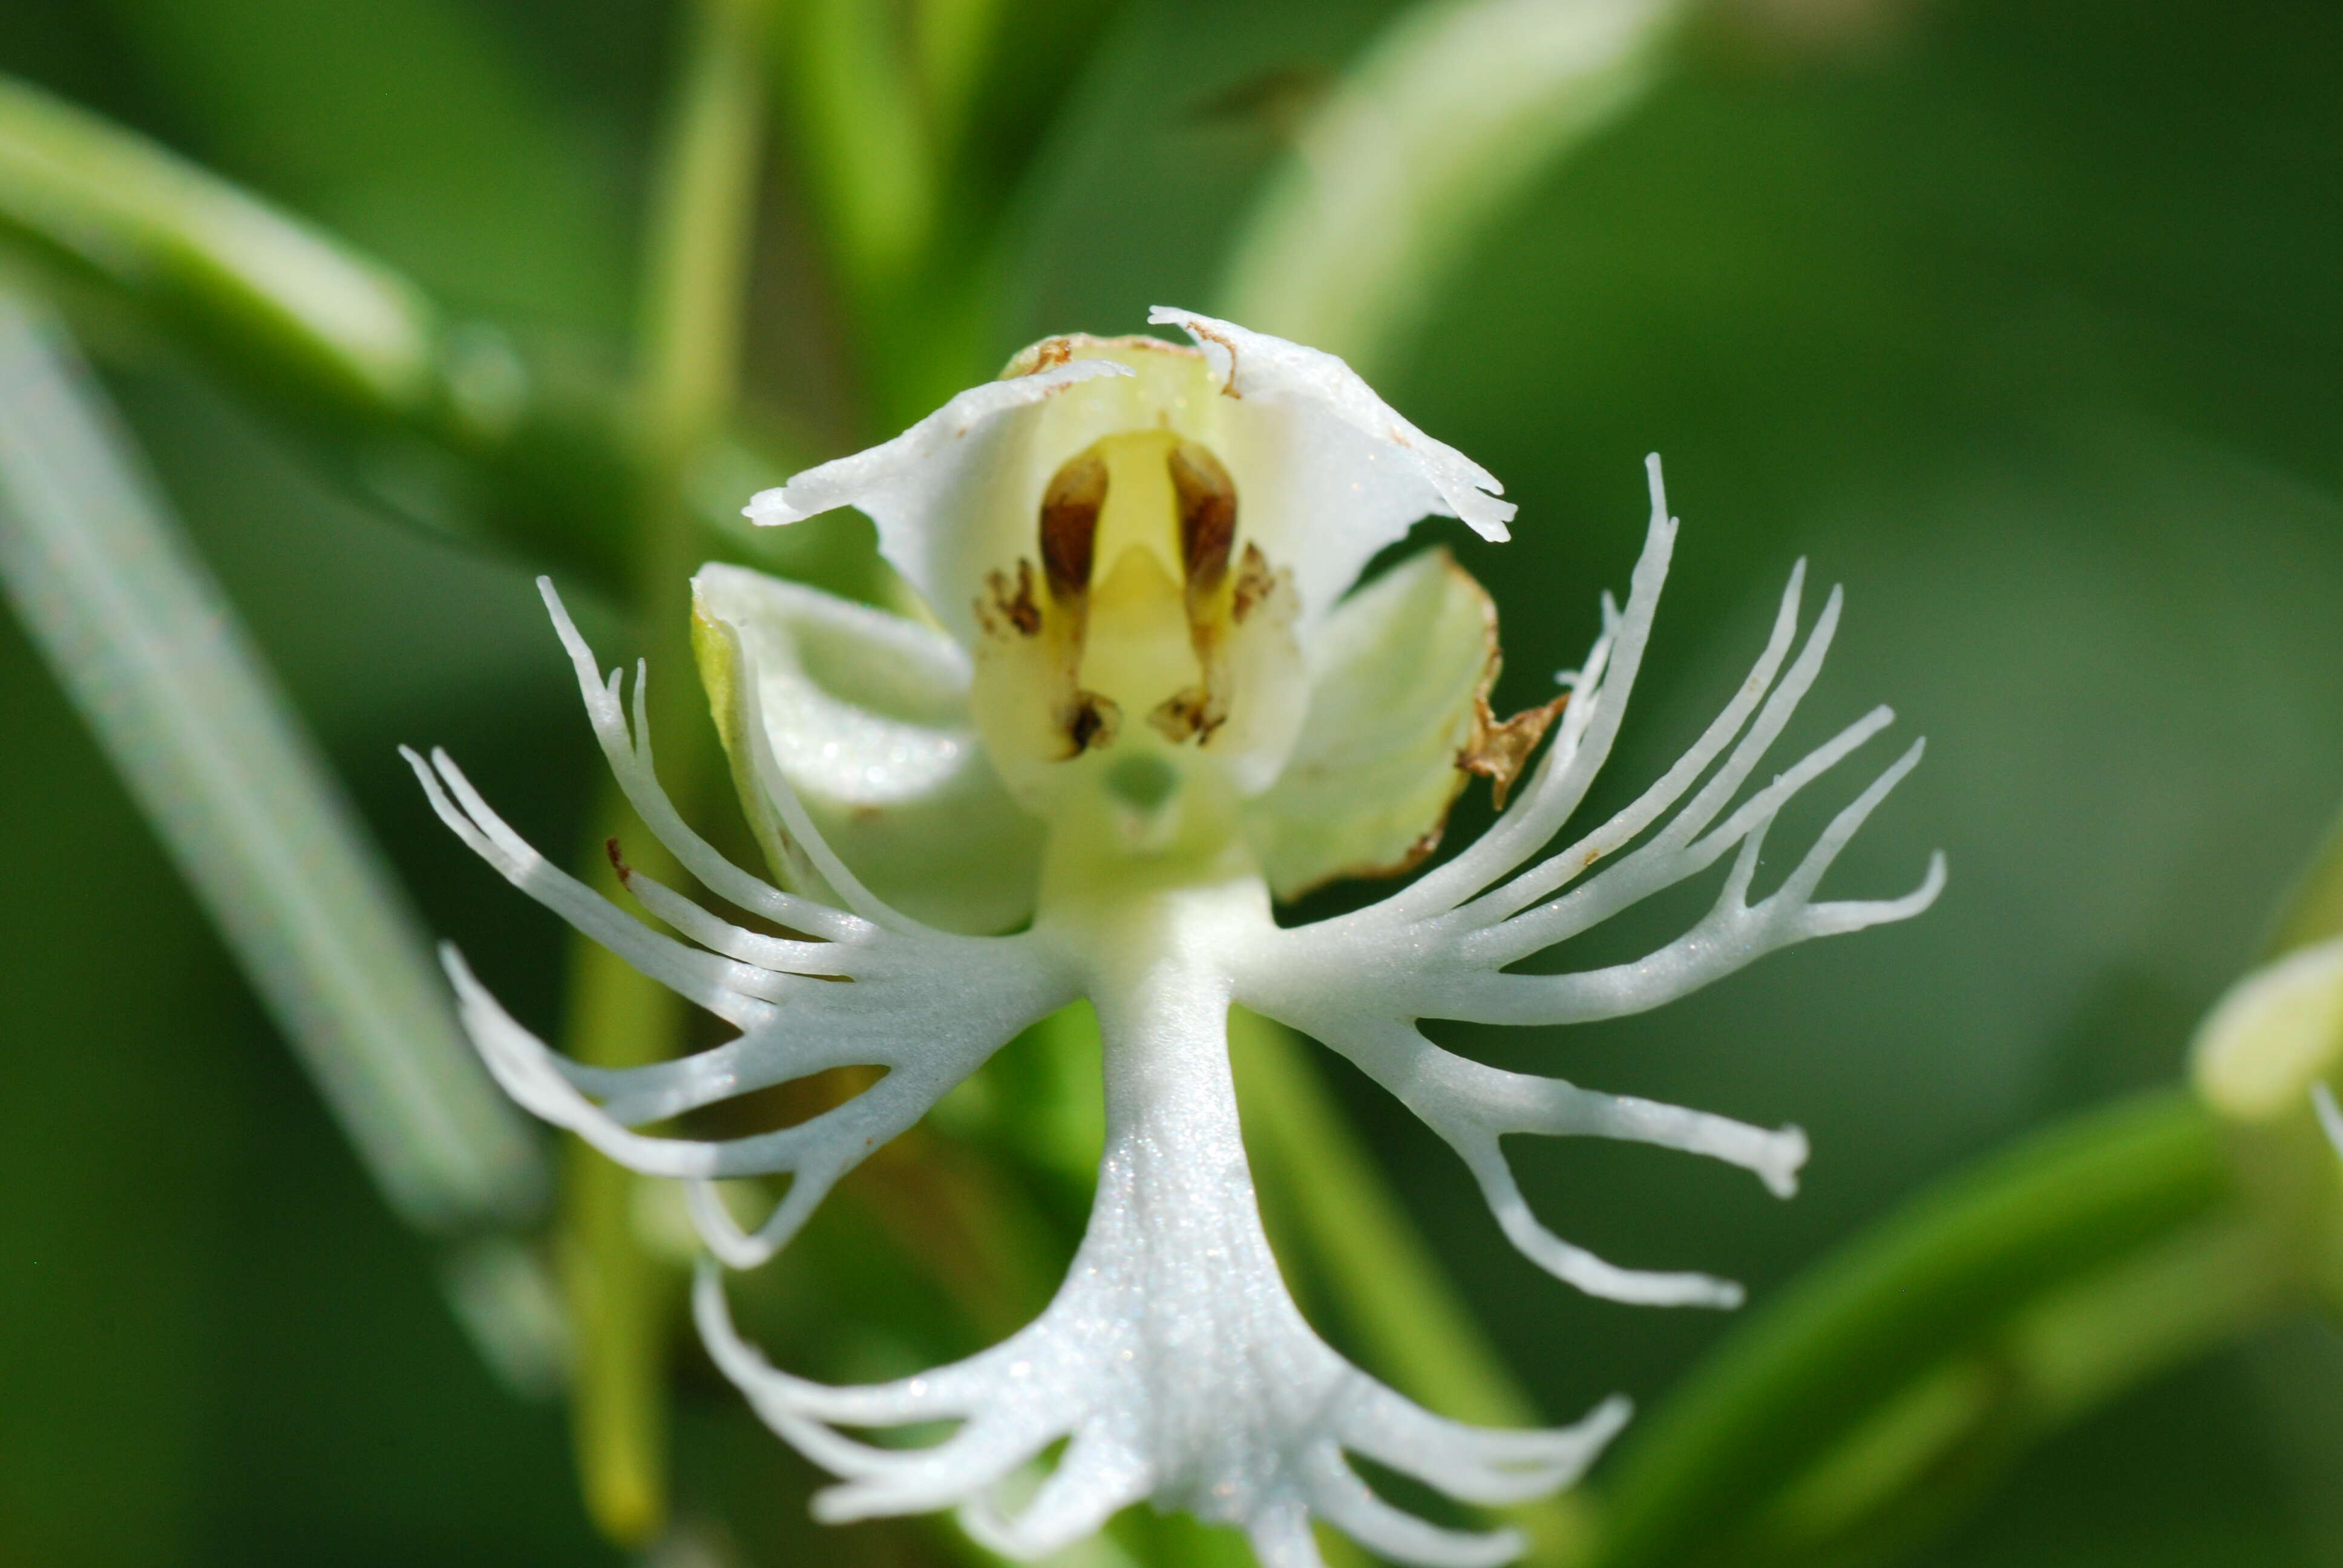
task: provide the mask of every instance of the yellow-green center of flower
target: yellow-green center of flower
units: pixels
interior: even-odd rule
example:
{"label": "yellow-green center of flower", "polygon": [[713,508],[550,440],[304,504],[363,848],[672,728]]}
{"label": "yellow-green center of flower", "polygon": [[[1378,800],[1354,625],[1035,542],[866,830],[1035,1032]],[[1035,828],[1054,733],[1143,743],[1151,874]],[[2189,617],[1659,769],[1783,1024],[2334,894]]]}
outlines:
{"label": "yellow-green center of flower", "polygon": [[1031,553],[989,575],[975,607],[980,628],[971,709],[994,765],[1022,806],[1053,821],[1104,814],[1122,849],[1148,855],[1192,846],[1207,821],[1226,824],[1232,802],[1266,788],[1282,765],[1303,718],[1307,690],[1292,627],[1299,607],[1290,577],[1241,538],[1241,498],[1225,467],[1207,447],[1168,430],[1151,428],[1103,437],[1062,464],[1043,490],[1034,518]]}

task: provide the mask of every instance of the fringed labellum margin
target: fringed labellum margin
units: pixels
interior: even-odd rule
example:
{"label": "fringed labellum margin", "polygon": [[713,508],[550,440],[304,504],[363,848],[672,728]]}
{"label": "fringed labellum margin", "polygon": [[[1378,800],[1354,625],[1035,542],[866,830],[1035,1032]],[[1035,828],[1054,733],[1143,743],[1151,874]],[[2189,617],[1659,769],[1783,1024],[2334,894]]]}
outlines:
{"label": "fringed labellum margin", "polygon": [[[1241,1139],[1224,1024],[1238,1003],[1316,1038],[1385,1085],[1459,1151],[1506,1234],[1531,1261],[1584,1291],[1622,1302],[1731,1307],[1739,1288],[1702,1274],[1626,1270],[1561,1240],[1530,1212],[1499,1144],[1510,1132],[1651,1141],[1743,1165],[1785,1196],[1806,1153],[1804,1135],[1482,1066],[1425,1040],[1419,1019],[1554,1025],[1655,1008],[1779,947],[1918,914],[1943,886],[1941,858],[1913,893],[1887,901],[1817,901],[1818,882],[1864,820],[1921,756],[1917,742],[1840,812],[1774,893],[1749,899],[1765,832],[1787,801],[1890,721],[1883,708],[1742,797],[1819,668],[1840,615],[1835,589],[1800,646],[1801,566],[1748,679],[1687,753],[1633,804],[1550,853],[1609,754],[1642,660],[1675,538],[1654,458],[1644,556],[1562,703],[1500,725],[1487,708],[1494,618],[1477,583],[1434,551],[1342,598],[1368,559],[1426,514],[1453,516],[1497,541],[1513,512],[1488,473],[1401,419],[1335,357],[1203,317],[1158,309],[1194,340],[1051,338],[890,443],[805,473],[747,508],[764,524],[856,506],[936,616],[937,630],[733,568],[708,567],[696,581],[702,672],[778,886],[727,862],[681,821],[655,779],[638,670],[633,716],[546,586],[602,749],[638,812],[711,894],[799,937],[752,932],[638,873],[628,889],[669,936],[618,910],[520,841],[442,753],[409,760],[447,823],[525,892],[739,1031],[714,1050],[622,1071],[569,1062],[524,1030],[448,955],[468,1029],[499,1081],[521,1103],[637,1171],[687,1181],[707,1247],[695,1306],[710,1352],[779,1434],[840,1479],[816,1502],[830,1521],[954,1507],[976,1538],[1015,1557],[1049,1553],[1141,1499],[1243,1529],[1269,1568],[1314,1565],[1313,1517],[1395,1561],[1452,1568],[1511,1560],[1519,1536],[1440,1529],[1377,1498],[1346,1457],[1363,1456],[1471,1503],[1516,1502],[1571,1483],[1626,1418],[1619,1399],[1559,1430],[1482,1431],[1433,1416],[1342,1360],[1301,1318],[1270,1256]],[[733,1329],[719,1272],[772,1258],[838,1180],[1030,1024],[1081,997],[1101,1022],[1108,1137],[1089,1229],[1063,1287],[1036,1322],[981,1355],[889,1385],[827,1387],[773,1367]],[[1334,876],[1404,869],[1427,852],[1469,771],[1510,784],[1549,727],[1552,744],[1483,839],[1380,903],[1321,923],[1281,928],[1271,904]],[[1712,910],[1679,940],[1630,965],[1531,976],[1509,967],[1724,860],[1730,864]],[[886,1069],[862,1093],[798,1126],[716,1142],[642,1135],[640,1125],[841,1065]],[[738,1223],[711,1184],[772,1171],[792,1176],[785,1199],[754,1228]],[[930,1448],[880,1448],[839,1431],[945,1419],[960,1424]],[[1056,1467],[1012,1510],[1008,1483],[1061,1439]]]}

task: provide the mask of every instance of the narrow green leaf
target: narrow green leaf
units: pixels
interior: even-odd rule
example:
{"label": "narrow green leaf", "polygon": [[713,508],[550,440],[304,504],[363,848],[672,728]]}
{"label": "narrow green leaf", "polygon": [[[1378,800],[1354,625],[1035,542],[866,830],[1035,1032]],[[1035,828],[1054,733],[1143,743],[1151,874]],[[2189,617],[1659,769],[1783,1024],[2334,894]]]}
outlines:
{"label": "narrow green leaf", "polygon": [[194,555],[57,325],[18,294],[0,290],[0,572],[13,604],[304,1062],[389,1203],[409,1223],[441,1234],[511,1221],[533,1212],[545,1186],[540,1152],[464,1042],[429,951],[397,888],[219,588]]}
{"label": "narrow green leaf", "polygon": [[[326,26],[313,0],[84,0],[107,18],[106,28],[191,156],[315,219],[464,308],[612,337],[623,328],[629,270],[623,183],[605,172],[615,111],[595,94],[564,96],[568,62],[548,59],[523,32],[529,22],[469,0],[335,0]],[[590,35],[607,26],[598,15],[578,15],[563,31]]]}
{"label": "narrow green leaf", "polygon": [[320,437],[355,485],[432,530],[509,548],[609,588],[622,579],[623,526],[633,494],[625,405],[613,380],[570,355],[529,357],[509,335],[485,322],[447,323],[414,283],[376,259],[142,137],[28,85],[0,75],[0,236],[83,278],[94,277],[235,376],[287,427]]}

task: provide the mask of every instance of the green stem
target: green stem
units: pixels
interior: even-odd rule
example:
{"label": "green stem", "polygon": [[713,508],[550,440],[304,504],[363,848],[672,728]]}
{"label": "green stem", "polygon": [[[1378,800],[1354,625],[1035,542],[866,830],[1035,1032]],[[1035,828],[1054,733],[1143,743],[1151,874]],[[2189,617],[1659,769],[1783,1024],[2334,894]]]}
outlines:
{"label": "green stem", "polygon": [[[664,785],[688,813],[721,775],[689,648],[689,575],[699,561],[688,491],[696,467],[715,446],[734,400],[759,166],[762,7],[753,0],[700,0],[693,8],[649,221],[639,377],[637,531],[628,586],[638,643],[661,678],[649,689]],[[661,1528],[666,1513],[665,1372],[679,1280],[636,1235],[632,1176],[578,1143],[568,1158],[560,1247],[579,1350],[572,1407],[582,1485],[596,1523],[620,1544],[639,1544]],[[669,1058],[686,1049],[693,1016],[680,999],[582,937],[573,943],[569,1050],[580,1060],[615,1068]],[[618,895],[601,845],[628,824],[614,786],[604,788],[588,874],[607,895]],[[655,839],[630,834],[632,861],[664,882],[680,879]]]}
{"label": "green stem", "polygon": [[1607,1568],[1718,1561],[1810,1563],[1908,1537],[1963,1502],[2025,1445],[2186,1355],[2271,1317],[2300,1296],[2285,1232],[2242,1201],[2216,1121],[2187,1093],[2172,1090],[2087,1115],[2040,1133],[1908,1204],[1756,1317],[1632,1437],[1605,1499],[1601,1545],[1591,1559]]}
{"label": "green stem", "polygon": [[[666,1383],[668,1346],[680,1295],[680,1275],[644,1244],[636,1229],[635,1176],[574,1137],[566,1138],[555,1249],[570,1326],[573,1361],[568,1402],[581,1489],[589,1516],[605,1535],[621,1546],[639,1546],[663,1528],[668,1508]],[[608,1067],[635,1066],[675,1054],[690,1020],[684,1003],[596,944],[573,938],[568,1002],[569,1050],[579,1060]],[[616,879],[602,879],[598,890],[610,897]]]}
{"label": "green stem", "polygon": [[933,235],[939,196],[935,155],[919,88],[894,8],[860,0],[803,0],[789,53],[798,140],[807,151],[811,192],[839,264],[860,305],[892,294],[915,270]]}
{"label": "green stem", "polygon": [[956,195],[945,159],[945,107],[930,93],[966,94],[993,20],[983,5],[925,5],[915,12],[863,0],[802,0],[781,65],[789,78],[793,146],[839,285],[840,306],[851,326],[860,401],[873,430],[890,434],[925,414],[971,379],[981,291],[978,236],[947,228],[949,198]]}
{"label": "green stem", "polygon": [[760,49],[765,16],[759,0],[699,0],[689,18],[692,30],[648,243],[640,376],[646,444],[653,463],[671,476],[660,499],[671,505],[681,471],[722,430],[736,395],[763,118]]}

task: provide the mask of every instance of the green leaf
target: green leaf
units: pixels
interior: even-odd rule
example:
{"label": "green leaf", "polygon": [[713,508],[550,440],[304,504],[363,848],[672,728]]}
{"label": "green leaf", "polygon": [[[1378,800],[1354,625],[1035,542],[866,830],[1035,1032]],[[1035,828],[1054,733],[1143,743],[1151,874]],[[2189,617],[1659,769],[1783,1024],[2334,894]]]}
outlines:
{"label": "green leaf", "polygon": [[19,232],[35,236],[125,288],[220,317],[247,332],[266,336],[306,373],[349,398],[411,411],[435,396],[438,324],[433,307],[412,284],[308,226],[134,135],[26,84],[0,76],[0,217]]}
{"label": "green leaf", "polygon": [[411,281],[364,254],[146,140],[36,88],[0,76],[0,233],[110,286],[232,372],[287,427],[322,437],[355,483],[425,526],[554,562],[608,588],[620,580],[634,455],[618,387],[570,357],[528,357],[511,337],[485,322],[449,324]]}

